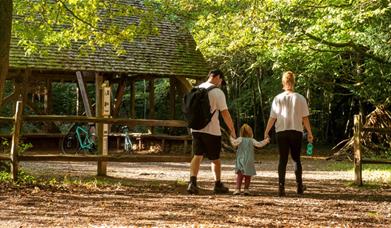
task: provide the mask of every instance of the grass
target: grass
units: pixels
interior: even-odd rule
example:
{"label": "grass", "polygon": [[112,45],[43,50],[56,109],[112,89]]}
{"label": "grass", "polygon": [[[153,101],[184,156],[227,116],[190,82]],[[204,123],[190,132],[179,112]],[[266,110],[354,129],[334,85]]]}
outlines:
{"label": "grass", "polygon": [[[387,164],[363,164],[362,167],[362,176],[366,187],[370,188],[375,186],[379,186],[379,184],[391,184],[391,165]],[[353,173],[354,171],[353,163],[344,161],[345,162],[333,162],[328,164],[325,168],[326,171],[348,171]]]}

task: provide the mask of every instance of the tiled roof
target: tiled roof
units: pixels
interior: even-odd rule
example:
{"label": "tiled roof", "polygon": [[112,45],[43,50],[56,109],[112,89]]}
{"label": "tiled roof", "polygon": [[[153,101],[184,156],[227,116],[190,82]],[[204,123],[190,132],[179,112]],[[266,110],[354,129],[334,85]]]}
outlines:
{"label": "tiled roof", "polygon": [[18,39],[13,38],[11,42],[10,59],[10,68],[16,69],[21,68],[28,68],[38,70],[80,71],[113,72],[133,74],[146,74],[168,76],[182,76],[194,78],[205,77],[208,71],[208,67],[200,51],[196,50],[196,44],[190,33],[179,28],[171,23],[163,22],[158,25],[160,34],[157,36],[152,36],[146,39],[135,40],[134,42],[124,44],[126,54],[119,56],[108,46],[102,48],[98,48],[93,52],[89,52],[87,56],[81,55],[79,50],[81,43],[76,43],[70,48],[58,51],[56,46],[48,47],[40,44],[41,50],[47,50],[47,55],[40,55],[34,54],[30,56],[26,56],[23,48],[17,46]]}

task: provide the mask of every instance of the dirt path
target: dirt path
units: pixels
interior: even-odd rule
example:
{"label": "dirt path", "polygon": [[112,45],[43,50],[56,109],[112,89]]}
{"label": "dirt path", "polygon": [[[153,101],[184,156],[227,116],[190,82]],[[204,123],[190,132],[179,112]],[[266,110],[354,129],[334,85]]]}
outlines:
{"label": "dirt path", "polygon": [[[282,198],[276,197],[277,181],[277,158],[265,157],[256,165],[258,174],[254,179],[251,186],[254,196],[214,195],[212,191],[212,179],[208,161],[203,163],[199,178],[200,186],[204,189],[199,196],[187,195],[185,190],[188,177],[189,163],[108,163],[108,178],[104,179],[114,184],[97,187],[92,183],[88,185],[64,185],[58,188],[40,186],[16,188],[0,185],[0,227],[106,227],[143,226],[228,227],[290,226],[319,227],[327,226],[348,227],[391,227],[391,186],[371,188],[357,188],[349,185],[353,175],[351,171],[330,172],[323,169],[332,162],[320,160],[303,160],[303,166],[305,182],[308,188],[304,196],[300,197],[295,194],[295,187],[292,163],[287,166],[287,197]],[[21,166],[29,173],[39,176],[46,175],[72,179],[72,177],[85,178],[93,178],[96,171],[96,163],[43,162],[38,163],[22,163]],[[234,185],[233,158],[228,158],[223,161],[223,180],[232,191]]]}

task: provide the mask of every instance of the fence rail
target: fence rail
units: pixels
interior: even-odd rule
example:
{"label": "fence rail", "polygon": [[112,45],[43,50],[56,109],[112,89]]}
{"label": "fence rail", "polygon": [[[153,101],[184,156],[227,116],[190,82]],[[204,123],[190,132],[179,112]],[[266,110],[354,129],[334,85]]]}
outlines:
{"label": "fence rail", "polygon": [[[99,172],[100,168],[99,167],[100,162],[189,162],[191,159],[190,155],[180,156],[147,155],[122,155],[124,156],[102,154],[94,155],[19,155],[18,152],[19,139],[21,134],[20,129],[23,121],[40,121],[47,122],[51,121],[68,122],[83,122],[107,124],[124,124],[130,126],[161,127],[187,127],[187,122],[182,120],[164,120],[142,119],[110,118],[77,116],[49,115],[22,115],[22,102],[18,101],[16,105],[15,117],[0,117],[0,122],[9,122],[14,124],[13,131],[11,135],[12,139],[10,154],[6,155],[0,154],[0,160],[7,160],[11,162],[11,175],[13,180],[17,180],[19,161],[68,161],[79,162],[94,161],[98,162],[98,175],[105,175],[105,173]],[[98,145],[102,145],[103,138],[98,138]],[[188,138],[183,138],[185,146],[186,147]]]}

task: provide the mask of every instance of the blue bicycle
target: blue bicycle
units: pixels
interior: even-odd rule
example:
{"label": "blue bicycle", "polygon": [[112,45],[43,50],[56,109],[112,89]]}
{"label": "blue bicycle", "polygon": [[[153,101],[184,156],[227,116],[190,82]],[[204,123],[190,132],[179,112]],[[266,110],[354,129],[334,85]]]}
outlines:
{"label": "blue bicycle", "polygon": [[131,154],[129,153],[131,153],[133,144],[132,143],[129,136],[129,130],[128,126],[124,126],[120,128],[122,129],[122,131],[124,134],[124,152]]}
{"label": "blue bicycle", "polygon": [[63,138],[60,143],[61,147],[61,151],[65,154],[75,154],[79,152],[80,151],[88,152],[96,155],[97,149],[95,131],[95,129],[93,125],[89,125],[83,124],[77,123],[79,124],[75,124]]}

